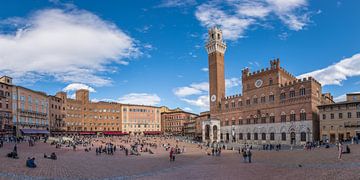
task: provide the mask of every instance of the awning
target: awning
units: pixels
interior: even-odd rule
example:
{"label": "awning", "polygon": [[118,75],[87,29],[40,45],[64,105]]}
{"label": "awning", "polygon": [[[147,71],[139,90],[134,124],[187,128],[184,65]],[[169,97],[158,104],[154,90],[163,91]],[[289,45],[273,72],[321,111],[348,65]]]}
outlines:
{"label": "awning", "polygon": [[49,131],[45,130],[35,129],[21,129],[21,132],[24,134],[49,134]]}
{"label": "awning", "polygon": [[143,131],[144,135],[159,135],[163,132],[159,131],[144,131],[144,133]]}
{"label": "awning", "polygon": [[128,135],[128,133],[120,131],[104,131],[103,134],[106,135]]}

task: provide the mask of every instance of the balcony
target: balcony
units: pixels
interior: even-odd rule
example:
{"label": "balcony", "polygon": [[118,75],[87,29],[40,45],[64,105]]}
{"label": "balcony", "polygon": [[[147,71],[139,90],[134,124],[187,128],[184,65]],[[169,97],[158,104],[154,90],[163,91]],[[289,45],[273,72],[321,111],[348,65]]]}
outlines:
{"label": "balcony", "polygon": [[47,113],[36,112],[27,110],[20,110],[20,112],[25,114],[39,116],[46,117],[47,115]]}
{"label": "balcony", "polygon": [[360,127],[360,123],[344,123],[344,127],[347,128],[356,128]]}

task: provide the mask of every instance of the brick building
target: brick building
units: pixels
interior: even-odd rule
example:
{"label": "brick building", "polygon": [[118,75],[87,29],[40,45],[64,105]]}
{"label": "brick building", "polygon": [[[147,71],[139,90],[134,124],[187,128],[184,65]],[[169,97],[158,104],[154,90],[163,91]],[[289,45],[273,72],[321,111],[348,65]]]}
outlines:
{"label": "brick building", "polygon": [[13,133],[12,113],[12,78],[5,76],[4,76],[0,78],[0,136],[5,136],[12,135]]}
{"label": "brick building", "polygon": [[19,86],[13,86],[12,91],[12,100],[13,106],[12,110],[13,118],[13,122],[16,129],[16,133],[18,136],[23,135],[48,135],[50,130],[49,121],[49,109],[48,104],[49,106],[48,98],[46,94],[42,92],[36,91]]}
{"label": "brick building", "polygon": [[192,120],[197,117],[197,115],[192,113],[186,112],[180,109],[176,110],[178,111],[163,112],[161,115],[161,121],[163,122],[164,126],[163,128],[165,133],[168,133],[176,135],[183,135],[184,133],[184,123],[187,123],[191,121],[189,120]]}
{"label": "brick building", "polygon": [[[321,84],[311,77],[298,79],[280,66],[280,59],[270,61],[270,67],[253,72],[246,68],[242,70],[242,94],[229,96],[225,96],[224,57],[226,46],[222,39],[222,31],[216,27],[209,29],[209,36],[206,48],[208,53],[209,69],[210,109],[210,121],[203,122],[203,140],[210,141],[208,140],[217,141],[220,139],[226,142],[232,142],[256,144],[272,143],[291,144],[299,145],[308,141],[319,140],[319,129],[318,106],[324,103],[332,103],[331,95],[323,94]],[[220,124],[220,137],[217,136],[218,130]]]}
{"label": "brick building", "polygon": [[62,99],[58,97],[49,95],[48,97],[49,107],[49,114],[50,126],[51,134],[53,131],[56,132],[65,130],[65,124],[64,119],[66,115],[65,112],[65,108],[63,105],[63,99]]}
{"label": "brick building", "polygon": [[347,94],[347,98],[346,101],[340,102],[334,104],[330,104],[322,105],[318,106],[320,111],[320,133],[322,142],[327,142],[334,143],[338,141],[350,140],[354,137],[360,138],[360,93],[354,93],[352,94]]}
{"label": "brick building", "polygon": [[[89,91],[82,89],[75,92],[75,99],[67,98],[67,94],[64,92],[60,92],[55,95],[62,100],[63,104],[65,117],[63,120],[65,124],[65,134],[97,135],[104,135],[145,134],[160,134],[161,120],[160,112],[158,107],[138,105],[124,104],[113,102],[93,102],[89,100]],[[57,133],[61,135],[61,132]]]}

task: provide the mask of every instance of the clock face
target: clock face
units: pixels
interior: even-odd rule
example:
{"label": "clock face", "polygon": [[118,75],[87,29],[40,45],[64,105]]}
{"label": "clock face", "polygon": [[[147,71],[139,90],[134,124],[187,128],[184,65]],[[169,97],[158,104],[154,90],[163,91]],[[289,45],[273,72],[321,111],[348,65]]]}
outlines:
{"label": "clock face", "polygon": [[260,79],[258,79],[257,81],[256,79],[255,85],[257,88],[261,87],[263,83],[264,82]]}
{"label": "clock face", "polygon": [[214,102],[216,101],[216,95],[212,95],[211,97],[211,101]]}

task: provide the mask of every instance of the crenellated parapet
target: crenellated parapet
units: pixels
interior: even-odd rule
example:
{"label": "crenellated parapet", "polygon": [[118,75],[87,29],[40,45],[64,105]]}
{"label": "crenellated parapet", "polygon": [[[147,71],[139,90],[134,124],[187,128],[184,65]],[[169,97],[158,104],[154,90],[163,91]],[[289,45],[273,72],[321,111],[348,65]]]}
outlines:
{"label": "crenellated parapet", "polygon": [[298,84],[302,84],[308,82],[313,82],[319,85],[320,87],[321,85],[318,81],[311,77],[305,77],[307,78],[297,79],[293,81],[285,82],[284,84],[280,84],[280,87],[284,88],[289,87],[291,87]]}

